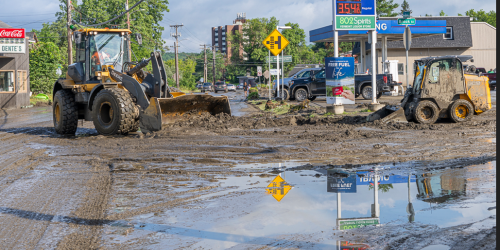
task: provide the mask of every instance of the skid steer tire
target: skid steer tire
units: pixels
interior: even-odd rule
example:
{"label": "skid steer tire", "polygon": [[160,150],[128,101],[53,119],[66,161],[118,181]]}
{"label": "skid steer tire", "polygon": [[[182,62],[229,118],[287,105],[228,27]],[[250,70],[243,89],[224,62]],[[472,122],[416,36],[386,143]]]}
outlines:
{"label": "skid steer tire", "polygon": [[421,101],[416,104],[413,114],[414,114],[414,120],[419,123],[424,124],[431,124],[435,123],[439,116],[439,110],[436,104],[430,101]]}
{"label": "skid steer tire", "polygon": [[451,119],[456,123],[463,122],[470,120],[474,113],[474,109],[472,105],[469,101],[461,99],[458,99],[451,105],[448,111],[448,114]]}
{"label": "skid steer tire", "polygon": [[103,135],[126,134],[136,129],[138,121],[138,110],[128,92],[119,88],[112,88],[110,89],[105,89],[99,92],[94,101],[93,110],[93,122],[96,129],[99,133]]}
{"label": "skid steer tire", "polygon": [[75,97],[71,90],[64,90],[64,89],[56,92],[54,96],[53,109],[53,119],[55,131],[59,134],[68,135],[74,135],[77,129],[78,119],[78,112],[77,105],[75,102]]}

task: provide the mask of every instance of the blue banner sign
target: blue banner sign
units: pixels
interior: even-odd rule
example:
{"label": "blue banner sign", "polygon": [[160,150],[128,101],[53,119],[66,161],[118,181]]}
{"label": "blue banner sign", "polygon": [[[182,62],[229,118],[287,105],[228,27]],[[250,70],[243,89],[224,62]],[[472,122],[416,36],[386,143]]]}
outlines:
{"label": "blue banner sign", "polygon": [[355,104],[355,92],[354,69],[354,57],[326,57],[325,60],[325,66],[326,90],[327,104],[335,104],[339,105],[348,104]]}

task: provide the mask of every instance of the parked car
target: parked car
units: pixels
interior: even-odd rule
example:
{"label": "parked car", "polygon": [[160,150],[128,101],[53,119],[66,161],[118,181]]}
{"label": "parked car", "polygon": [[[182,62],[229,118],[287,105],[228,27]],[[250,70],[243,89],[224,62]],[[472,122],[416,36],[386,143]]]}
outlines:
{"label": "parked car", "polygon": [[201,83],[197,84],[196,87],[197,89],[201,89],[202,85]]}
{"label": "parked car", "polygon": [[[290,80],[305,78],[309,78],[313,73],[318,71],[322,69],[320,68],[307,68],[299,71],[290,77],[286,78],[283,79],[284,83],[283,88],[289,92],[289,88],[291,84]],[[277,91],[276,80],[274,80],[273,83],[273,96],[276,97]],[[281,85],[282,79],[280,79],[280,88],[281,90]],[[290,99],[294,99],[293,95],[292,97],[291,95]]]}
{"label": "parked car", "polygon": [[214,90],[216,94],[219,91],[223,91],[227,93],[228,91],[227,86],[225,82],[216,82],[214,86]]}
{"label": "parked car", "polygon": [[[326,96],[326,89],[325,68],[317,72],[309,78],[302,78],[291,81],[292,85],[290,87],[290,96],[294,96],[297,101],[302,101],[306,99],[313,100],[318,96]],[[366,74],[355,74],[355,97],[362,95],[364,99],[370,100],[372,97],[372,90],[371,81],[372,75]],[[400,86],[403,84],[392,81],[392,74],[377,74],[376,76],[377,98],[380,98],[384,92],[393,91],[395,86]],[[288,91],[285,89],[285,95]]]}
{"label": "parked car", "polygon": [[464,73],[469,74],[477,74],[481,73],[482,76],[484,76],[488,77],[490,90],[494,90],[496,89],[496,67],[494,71],[495,73],[487,73],[486,69],[481,67],[476,67],[473,65],[463,65]]}
{"label": "parked car", "polygon": [[[476,68],[476,72],[477,74],[481,73],[484,76],[488,77],[489,81],[490,90],[495,90],[496,86],[496,73],[487,73],[486,69],[484,68]],[[496,68],[495,70],[496,71]]]}
{"label": "parked car", "polygon": [[236,88],[238,90],[243,90],[244,86],[243,84],[239,84]]}
{"label": "parked car", "polygon": [[236,91],[236,86],[232,84],[227,84],[228,91]]}
{"label": "parked car", "polygon": [[213,91],[213,87],[211,83],[207,82],[205,83],[204,83],[202,88],[201,89],[202,92],[209,91],[207,92]]}

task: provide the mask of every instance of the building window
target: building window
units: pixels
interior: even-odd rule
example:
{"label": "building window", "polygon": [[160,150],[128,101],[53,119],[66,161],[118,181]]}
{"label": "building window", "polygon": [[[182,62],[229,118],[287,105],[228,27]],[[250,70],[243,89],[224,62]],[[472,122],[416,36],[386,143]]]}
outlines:
{"label": "building window", "polygon": [[226,45],[226,42],[222,42],[222,45]]}
{"label": "building window", "polygon": [[0,71],[0,92],[13,92],[15,91],[14,86],[14,71]]}
{"label": "building window", "polygon": [[225,40],[225,37],[222,37],[222,40]]}
{"label": "building window", "polygon": [[402,63],[398,63],[398,75],[404,75],[404,64]]}
{"label": "building window", "polygon": [[223,47],[222,50],[226,50],[226,47]]}
{"label": "building window", "polygon": [[18,92],[22,93],[26,93],[28,89],[27,80],[27,71],[25,70],[18,70],[17,73],[17,78],[18,76],[17,82],[17,86]]}
{"label": "building window", "polygon": [[218,32],[215,32],[215,37],[218,37]]}
{"label": "building window", "polygon": [[218,41],[218,37],[216,37],[215,39],[216,43]]}
{"label": "building window", "polygon": [[452,40],[454,39],[453,36],[454,38],[453,33],[453,27],[446,27],[446,32],[447,33],[443,34],[443,38],[448,40]]}
{"label": "building window", "polygon": [[222,34],[224,37],[226,33],[223,31]]}

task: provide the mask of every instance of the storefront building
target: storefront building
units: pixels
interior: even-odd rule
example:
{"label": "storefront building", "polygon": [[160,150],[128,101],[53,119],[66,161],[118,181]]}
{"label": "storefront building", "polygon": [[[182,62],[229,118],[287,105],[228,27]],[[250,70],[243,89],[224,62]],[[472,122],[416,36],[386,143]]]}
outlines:
{"label": "storefront building", "polygon": [[29,51],[28,40],[24,29],[14,29],[2,22],[0,22],[0,109],[15,108],[19,108],[29,106],[30,102],[29,65]]}

